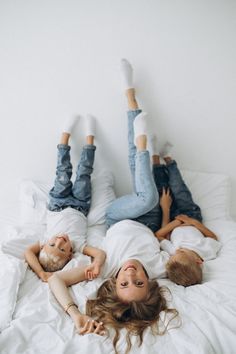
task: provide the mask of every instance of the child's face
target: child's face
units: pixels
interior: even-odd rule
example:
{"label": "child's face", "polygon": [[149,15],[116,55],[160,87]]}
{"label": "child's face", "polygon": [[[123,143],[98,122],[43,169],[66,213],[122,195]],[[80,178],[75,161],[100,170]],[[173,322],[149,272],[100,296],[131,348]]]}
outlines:
{"label": "child's face", "polygon": [[194,262],[200,265],[204,262],[203,261],[199,255],[195,252],[191,250],[183,248],[179,248],[171,258],[172,261],[176,261],[180,263],[185,263]]}
{"label": "child's face", "polygon": [[72,254],[72,245],[68,235],[62,234],[64,235],[60,235],[52,237],[51,239],[47,241],[43,247],[43,249],[46,253],[60,258],[61,259],[68,260],[71,258]]}
{"label": "child's face", "polygon": [[121,301],[129,302],[134,301],[140,301],[144,300],[147,296],[149,287],[148,286],[148,279],[146,274],[142,265],[139,261],[135,260],[130,260],[125,262],[121,268],[117,276],[116,281],[116,290],[117,294]]}

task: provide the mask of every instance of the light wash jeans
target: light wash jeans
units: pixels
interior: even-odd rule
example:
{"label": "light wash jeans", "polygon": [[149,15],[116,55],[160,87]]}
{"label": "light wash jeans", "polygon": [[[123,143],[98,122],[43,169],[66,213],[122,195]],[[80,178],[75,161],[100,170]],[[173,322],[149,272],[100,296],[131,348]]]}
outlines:
{"label": "light wash jeans", "polygon": [[53,188],[49,191],[49,200],[48,209],[52,211],[61,211],[67,207],[71,207],[80,211],[87,217],[91,203],[91,175],[93,171],[93,166],[96,147],[93,145],[85,145],[82,151],[80,161],[77,168],[75,181],[73,185],[71,181],[72,171],[72,165],[70,159],[70,146],[61,144],[57,145],[58,151],[57,160],[56,177]]}
{"label": "light wash jeans", "polygon": [[139,110],[128,112],[128,130],[129,152],[129,162],[132,178],[134,194],[124,196],[115,200],[108,208],[106,212],[106,219],[108,227],[109,227],[119,221],[126,219],[130,219],[139,221],[139,216],[144,214],[153,209],[158,202],[158,193],[154,181],[150,165],[149,151],[137,151],[134,142],[133,122],[136,116],[142,111]]}

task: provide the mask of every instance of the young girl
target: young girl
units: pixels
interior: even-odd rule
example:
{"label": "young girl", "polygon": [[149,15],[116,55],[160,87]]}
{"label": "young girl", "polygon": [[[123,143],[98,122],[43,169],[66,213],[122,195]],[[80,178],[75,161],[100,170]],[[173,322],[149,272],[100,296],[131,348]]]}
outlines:
{"label": "young girl", "polygon": [[133,106],[129,103],[130,110],[128,114],[129,132],[129,157],[134,186],[134,194],[119,198],[110,205],[106,213],[108,226],[112,226],[108,230],[102,246],[107,255],[102,271],[101,276],[109,279],[104,282],[98,290],[96,299],[87,301],[86,314],[97,319],[95,323],[90,322],[82,328],[78,322],[84,316],[79,312],[68,291],[67,287],[84,279],[83,274],[79,274],[79,269],[55,274],[49,280],[50,288],[63,308],[69,313],[80,333],[90,333],[97,330],[99,334],[103,333],[102,324],[112,327],[115,331],[113,342],[115,349],[120,336],[120,330],[123,328],[127,329],[127,353],[131,347],[130,335],[137,335],[142,343],[144,330],[151,325],[159,335],[166,331],[161,331],[159,326],[160,312],[171,313],[171,319],[177,316],[177,311],[173,309],[168,309],[167,302],[164,295],[165,289],[160,287],[155,279],[165,276],[165,264],[169,258],[167,252],[161,252],[158,240],[154,237],[153,232],[143,223],[139,223],[139,216],[151,211],[158,202],[158,195],[150,166],[149,153],[146,149],[147,138],[146,133],[146,115],[137,110],[132,111]]}
{"label": "young girl", "polygon": [[96,147],[94,146],[95,124],[95,120],[93,116],[88,115],[86,119],[86,144],[83,148],[79,164],[77,168],[75,181],[73,185],[71,181],[72,171],[72,165],[70,161],[70,146],[68,145],[70,136],[78,120],[78,117],[72,118],[66,121],[61,138],[60,143],[57,148],[58,151],[56,177],[54,186],[49,193],[49,202],[47,214],[47,227],[43,242],[38,242],[28,247],[25,253],[25,259],[33,270],[43,281],[47,281],[54,271],[62,269],[65,265],[73,256],[73,251],[79,251],[86,255],[93,257],[93,263],[85,269],[86,277],[95,277],[99,274],[101,265],[104,261],[105,255],[103,251],[86,244],[87,225],[87,221],[86,217],[89,211],[91,200],[91,175],[93,170],[93,166]]}

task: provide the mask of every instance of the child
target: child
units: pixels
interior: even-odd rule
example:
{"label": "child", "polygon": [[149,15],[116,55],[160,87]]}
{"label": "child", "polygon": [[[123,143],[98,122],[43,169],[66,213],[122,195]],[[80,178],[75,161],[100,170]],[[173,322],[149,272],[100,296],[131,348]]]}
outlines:
{"label": "child", "polygon": [[[171,157],[170,150],[172,145],[167,143],[159,154],[153,140],[152,148],[153,160],[153,168],[154,176],[158,190],[162,195],[160,199],[160,206],[162,213],[162,226],[155,234],[160,242],[161,249],[166,251],[170,256],[170,260],[166,263],[167,277],[178,285],[188,286],[201,283],[202,281],[202,265],[203,261],[214,259],[221,246],[217,239],[216,235],[202,224],[202,218],[200,208],[194,202],[190,192],[183,180],[176,163]],[[160,165],[160,154],[166,163],[166,165]]]}
{"label": "child", "polygon": [[87,222],[86,217],[89,211],[91,200],[91,175],[93,170],[93,166],[96,147],[94,145],[95,125],[95,121],[93,117],[88,115],[86,121],[86,144],[83,148],[80,161],[77,168],[75,181],[73,185],[71,181],[72,171],[72,166],[70,160],[70,146],[68,145],[70,136],[78,120],[78,117],[74,117],[66,121],[58,149],[58,154],[56,176],[54,186],[49,193],[49,201],[47,215],[47,228],[43,243],[39,242],[28,247],[25,253],[25,258],[32,269],[42,280],[47,282],[52,273],[63,268],[68,261],[72,258],[73,251],[77,250],[85,255],[93,257],[93,263],[85,269],[86,279],[92,279],[98,276],[101,266],[105,259],[105,254],[102,250],[86,245]]}

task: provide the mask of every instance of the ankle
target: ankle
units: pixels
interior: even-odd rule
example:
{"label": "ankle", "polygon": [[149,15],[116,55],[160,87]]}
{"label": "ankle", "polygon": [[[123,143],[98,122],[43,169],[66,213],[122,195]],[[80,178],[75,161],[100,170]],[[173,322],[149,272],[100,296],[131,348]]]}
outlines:
{"label": "ankle", "polygon": [[145,151],[146,149],[147,143],[147,139],[146,135],[139,135],[138,137],[137,135],[136,142],[137,150],[140,151]]}
{"label": "ankle", "polygon": [[155,165],[160,165],[160,156],[158,155],[153,155],[152,158],[152,164]]}
{"label": "ankle", "polygon": [[68,145],[69,140],[70,136],[70,134],[65,132],[63,132],[61,136],[60,143],[60,144],[64,145]]}

